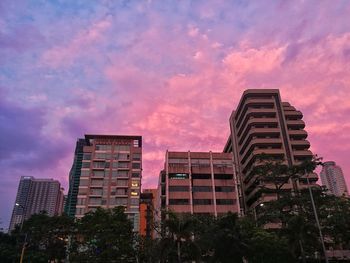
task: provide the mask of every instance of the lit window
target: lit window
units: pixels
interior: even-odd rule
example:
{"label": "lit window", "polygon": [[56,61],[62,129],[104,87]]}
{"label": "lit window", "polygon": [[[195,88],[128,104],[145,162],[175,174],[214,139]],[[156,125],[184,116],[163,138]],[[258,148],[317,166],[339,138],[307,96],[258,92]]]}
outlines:
{"label": "lit window", "polygon": [[131,185],[133,187],[138,187],[139,186],[138,182],[133,181]]}

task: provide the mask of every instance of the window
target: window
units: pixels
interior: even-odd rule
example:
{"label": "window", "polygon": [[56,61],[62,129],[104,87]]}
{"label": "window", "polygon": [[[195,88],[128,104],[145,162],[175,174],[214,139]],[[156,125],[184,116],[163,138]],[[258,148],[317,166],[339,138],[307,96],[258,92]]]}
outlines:
{"label": "window", "polygon": [[120,170],[116,171],[112,171],[112,177],[128,177],[128,171],[123,170]]}
{"label": "window", "polygon": [[108,175],[108,171],[101,170],[103,171],[100,170],[98,171],[93,171],[93,176],[98,177],[102,177],[106,175]]}
{"label": "window", "polygon": [[208,167],[210,166],[210,160],[208,159],[196,159],[194,158],[192,159],[191,160],[192,167],[193,166]]}
{"label": "window", "polygon": [[90,195],[102,195],[103,191],[103,189],[99,188],[98,189],[94,188],[93,188],[91,189],[90,190]]}
{"label": "window", "polygon": [[216,204],[219,205],[231,205],[235,204],[235,201],[237,200],[229,199],[216,199]]}
{"label": "window", "polygon": [[118,162],[118,168],[129,168],[129,163],[127,162]]}
{"label": "window", "polygon": [[88,170],[82,170],[81,173],[81,177],[88,177],[90,175],[90,171]]}
{"label": "window", "polygon": [[212,200],[213,199],[193,199],[193,204],[196,205],[211,205],[213,203]]}
{"label": "window", "polygon": [[81,177],[79,186],[88,186],[89,182],[89,180],[87,179],[82,179]]}
{"label": "window", "polygon": [[96,151],[111,151],[112,149],[112,145],[96,145],[95,147]]}
{"label": "window", "polygon": [[138,172],[133,172],[131,177],[135,178],[139,178],[140,177],[140,173]]}
{"label": "window", "polygon": [[132,164],[132,168],[135,169],[140,169],[141,168],[141,164],[139,163],[134,163],[134,161]]}
{"label": "window", "polygon": [[232,192],[234,191],[234,187],[232,186],[215,186],[215,191],[218,192]]}
{"label": "window", "polygon": [[85,205],[86,199],[84,198],[78,198],[77,201],[77,205]]}
{"label": "window", "polygon": [[210,186],[193,186],[192,188],[193,192],[210,192],[212,191],[212,187]]}
{"label": "window", "polygon": [[97,197],[90,197],[89,200],[89,205],[101,205],[101,198]]}
{"label": "window", "polygon": [[141,154],[139,153],[135,153],[132,155],[132,159],[135,160],[141,160]]}
{"label": "window", "polygon": [[94,159],[105,159],[106,154],[104,153],[95,153],[95,155]]}
{"label": "window", "polygon": [[105,162],[104,162],[98,161],[100,162],[93,162],[93,168],[105,168]]}
{"label": "window", "polygon": [[138,206],[139,204],[139,199],[133,198],[131,199],[130,200],[130,205],[134,206]]}
{"label": "window", "polygon": [[184,173],[170,173],[169,176],[170,179],[188,179],[189,177],[189,175]]}
{"label": "window", "polygon": [[91,160],[91,153],[84,153],[83,156],[83,160]]}
{"label": "window", "polygon": [[139,140],[133,140],[133,147],[139,147]]}
{"label": "window", "polygon": [[139,186],[139,182],[137,181],[132,181],[131,186],[134,187],[138,187]]}
{"label": "window", "polygon": [[169,186],[169,192],[188,192],[189,190],[189,186]]}
{"label": "window", "polygon": [[90,168],[90,162],[82,162],[82,168]]}
{"label": "window", "polygon": [[215,179],[226,180],[233,179],[233,175],[231,174],[215,174],[214,177]]}
{"label": "window", "polygon": [[100,179],[95,180],[97,179],[92,179],[91,182],[91,186],[103,186],[103,180],[98,180]]}
{"label": "window", "polygon": [[77,208],[76,210],[76,214],[79,215],[84,215],[85,211],[85,209],[83,208]]}
{"label": "window", "polygon": [[115,201],[116,205],[127,205],[127,198],[116,198],[116,203]]}
{"label": "window", "polygon": [[117,183],[118,186],[127,186],[128,184],[128,180],[118,180]]}
{"label": "window", "polygon": [[130,192],[131,196],[138,196],[139,195],[138,190],[131,190],[131,194]]}
{"label": "window", "polygon": [[119,195],[127,195],[127,189],[123,188],[119,188],[116,190],[116,194]]}
{"label": "window", "polygon": [[130,146],[128,145],[116,145],[115,148],[116,146],[116,151],[130,151]]}
{"label": "window", "polygon": [[211,174],[192,174],[192,179],[211,179]]}
{"label": "window", "polygon": [[117,155],[117,159],[120,160],[129,160],[130,156],[128,153],[118,153]]}
{"label": "window", "polygon": [[169,205],[188,205],[189,203],[189,199],[169,199]]}
{"label": "window", "polygon": [[186,158],[169,158],[168,163],[171,164],[181,164],[179,163],[184,164],[188,164],[188,159]]}

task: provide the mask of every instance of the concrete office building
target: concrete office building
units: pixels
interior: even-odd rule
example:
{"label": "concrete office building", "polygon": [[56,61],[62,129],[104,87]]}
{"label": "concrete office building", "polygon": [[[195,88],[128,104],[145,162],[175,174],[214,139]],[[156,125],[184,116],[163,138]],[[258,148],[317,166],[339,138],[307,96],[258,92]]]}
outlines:
{"label": "concrete office building", "polygon": [[165,158],[165,165],[164,170],[160,173],[158,189],[158,212],[162,209],[170,210],[177,213],[204,214],[209,214],[217,216],[230,212],[239,212],[239,205],[237,201],[237,193],[232,155],[231,153],[197,152],[167,152]]}
{"label": "concrete office building", "polygon": [[[262,187],[273,189],[274,185],[271,182],[259,180],[256,176],[250,176],[249,173],[253,166],[259,165],[257,158],[258,155],[264,153],[290,166],[299,163],[313,155],[309,149],[310,144],[306,139],[308,134],[304,129],[305,125],[302,113],[287,102],[282,102],[278,89],[252,89],[245,91],[236,109],[232,113],[230,117],[230,125],[231,133],[223,152],[233,152],[234,160],[237,170],[241,208],[245,208],[245,210],[255,209],[258,205],[276,198],[276,194],[271,191],[262,191]],[[308,185],[305,177],[295,182],[290,180],[287,184],[283,186],[283,191],[290,191],[294,188],[302,188]],[[316,174],[311,174],[309,177],[310,184],[315,184],[318,178]]]}
{"label": "concrete office building", "polygon": [[79,182],[75,217],[79,218],[83,217],[85,213],[96,210],[99,206],[106,209],[121,206],[125,206],[125,212],[134,224],[134,230],[138,232],[139,226],[139,206],[141,182],[142,152],[142,136],[109,135],[85,135],[86,144],[83,148],[83,157],[80,178]]}
{"label": "concrete office building", "polygon": [[349,194],[344,176],[341,167],[337,165],[334,161],[327,161],[329,162],[324,162],[324,165],[321,171],[320,175],[322,182],[322,184],[326,186],[330,193],[335,195],[338,196],[349,196]]}
{"label": "concrete office building", "polygon": [[86,140],[81,138],[77,140],[74,155],[73,165],[72,166],[69,175],[69,188],[67,196],[65,203],[64,210],[67,215],[73,217],[75,216],[78,192],[81,172],[83,156],[83,147],[87,145]]}
{"label": "concrete office building", "polygon": [[10,223],[10,231],[14,229],[16,225],[21,224],[26,220],[30,218],[33,214],[37,214],[44,211],[50,216],[59,215],[62,213],[64,199],[63,188],[61,188],[60,184],[57,180],[49,179],[36,179],[31,176],[22,176],[20,180],[16,198]]}

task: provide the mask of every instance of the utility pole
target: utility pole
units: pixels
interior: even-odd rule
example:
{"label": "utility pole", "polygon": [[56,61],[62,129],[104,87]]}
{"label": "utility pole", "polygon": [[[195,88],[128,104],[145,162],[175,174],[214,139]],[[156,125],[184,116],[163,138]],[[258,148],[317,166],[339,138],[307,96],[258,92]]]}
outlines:
{"label": "utility pole", "polygon": [[313,196],[311,187],[310,186],[308,174],[307,175],[307,180],[308,188],[312,205],[313,210],[316,222],[319,232],[321,242],[324,255],[325,259],[325,262],[327,263],[329,262],[328,259],[326,252],[326,250],[325,246],[322,232],[321,227],[319,221],[318,215],[317,213],[315,204]]}

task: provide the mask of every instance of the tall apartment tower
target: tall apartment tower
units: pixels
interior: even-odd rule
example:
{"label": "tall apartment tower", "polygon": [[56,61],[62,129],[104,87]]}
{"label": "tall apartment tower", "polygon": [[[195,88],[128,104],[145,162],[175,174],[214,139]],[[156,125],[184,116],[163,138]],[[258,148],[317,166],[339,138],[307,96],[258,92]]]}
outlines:
{"label": "tall apartment tower", "polygon": [[139,204],[141,183],[142,153],[142,136],[107,135],[85,135],[86,144],[83,148],[83,157],[80,178],[79,182],[75,217],[79,218],[83,217],[85,213],[96,210],[99,206],[106,209],[121,206],[125,206],[125,212],[134,224],[134,230],[138,232],[139,224]]}
{"label": "tall apartment tower", "polygon": [[236,187],[233,160],[231,153],[197,152],[167,152],[166,153],[164,170],[160,173],[158,189],[159,201],[157,210],[165,209],[178,213],[203,214],[210,214],[216,216],[230,212],[239,212],[239,205],[237,201],[237,191]]}
{"label": "tall apartment tower", "polygon": [[326,186],[330,193],[331,193],[337,196],[349,196],[349,194],[345,180],[341,167],[337,165],[334,161],[327,161],[329,162],[324,162],[324,164],[320,174],[322,182],[322,184]]}
{"label": "tall apartment tower", "polygon": [[[230,125],[231,133],[223,152],[233,152],[234,160],[237,169],[241,207],[247,210],[252,209],[265,202],[276,198],[276,194],[261,191],[262,187],[274,189],[271,183],[258,181],[257,176],[248,176],[253,166],[258,165],[257,160],[257,156],[264,153],[290,166],[299,163],[308,158],[312,158],[312,152],[309,150],[310,144],[306,139],[308,134],[304,129],[305,125],[302,113],[286,102],[281,101],[279,90],[275,89],[253,89],[245,91],[236,109],[232,113],[230,117]],[[302,188],[308,185],[305,177],[294,183],[291,181],[283,187],[283,191],[291,191],[293,187],[297,187]],[[316,174],[311,174],[309,178],[311,184],[315,184],[318,178]]]}
{"label": "tall apartment tower", "polygon": [[71,217],[75,216],[78,192],[81,172],[83,156],[83,149],[85,145],[86,147],[86,140],[84,139],[78,139],[76,143],[76,146],[74,156],[73,164],[70,171],[69,176],[69,188],[67,196],[65,203],[64,210],[67,215]]}
{"label": "tall apartment tower", "polygon": [[15,203],[9,227],[10,231],[14,229],[16,225],[21,224],[26,220],[30,218],[33,214],[37,214],[43,211],[47,212],[49,216],[59,215],[62,213],[64,196],[63,189],[58,181],[51,179],[36,179],[31,176],[22,176],[20,180]]}

